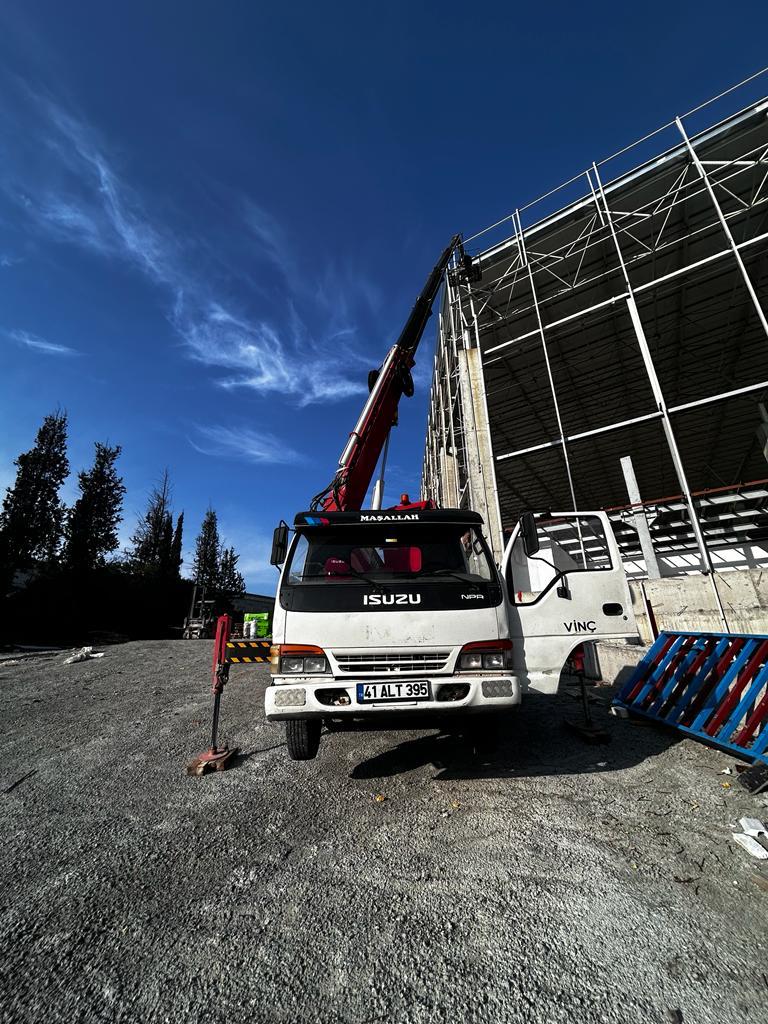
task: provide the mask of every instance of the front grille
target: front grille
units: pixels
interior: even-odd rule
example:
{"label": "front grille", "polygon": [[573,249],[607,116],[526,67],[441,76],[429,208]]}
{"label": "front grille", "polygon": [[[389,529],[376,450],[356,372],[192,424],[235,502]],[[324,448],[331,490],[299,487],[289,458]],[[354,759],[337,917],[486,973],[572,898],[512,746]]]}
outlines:
{"label": "front grille", "polygon": [[439,672],[445,668],[451,652],[444,651],[424,652],[388,653],[334,654],[340,672],[348,674],[375,674],[416,672],[421,673]]}

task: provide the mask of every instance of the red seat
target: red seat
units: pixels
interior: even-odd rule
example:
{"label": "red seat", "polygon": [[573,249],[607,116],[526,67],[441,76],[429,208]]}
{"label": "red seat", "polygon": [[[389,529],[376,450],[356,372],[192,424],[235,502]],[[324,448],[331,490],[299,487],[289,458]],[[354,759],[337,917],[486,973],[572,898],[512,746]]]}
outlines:
{"label": "red seat", "polygon": [[387,570],[393,572],[409,572],[416,573],[420,571],[422,567],[422,558],[421,549],[417,547],[398,547],[400,548],[384,549],[384,565]]}
{"label": "red seat", "polygon": [[324,573],[326,576],[343,577],[348,577],[351,575],[348,563],[342,559],[334,557],[329,557],[324,564]]}

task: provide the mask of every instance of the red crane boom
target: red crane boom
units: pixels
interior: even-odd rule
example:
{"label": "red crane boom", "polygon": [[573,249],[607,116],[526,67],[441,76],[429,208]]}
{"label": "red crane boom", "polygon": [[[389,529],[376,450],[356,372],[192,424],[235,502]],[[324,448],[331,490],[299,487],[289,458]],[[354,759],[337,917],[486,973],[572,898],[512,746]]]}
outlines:
{"label": "red crane boom", "polygon": [[443,252],[428,278],[397,341],[390,350],[380,369],[369,374],[370,395],[340,457],[337,471],[330,485],[314,498],[311,505],[312,510],[339,511],[360,509],[391,427],[396,423],[400,396],[412,397],[414,388],[411,371],[415,361],[415,353],[421,339],[444,273],[455,249],[459,249],[462,262],[466,262],[460,236],[456,234]]}

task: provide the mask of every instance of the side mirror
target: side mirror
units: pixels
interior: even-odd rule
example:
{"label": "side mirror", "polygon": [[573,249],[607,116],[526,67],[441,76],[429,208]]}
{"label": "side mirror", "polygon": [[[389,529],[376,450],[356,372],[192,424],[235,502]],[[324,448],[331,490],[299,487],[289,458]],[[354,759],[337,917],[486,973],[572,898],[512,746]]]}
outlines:
{"label": "side mirror", "polygon": [[527,556],[533,556],[539,551],[540,547],[538,532],[534,515],[532,512],[524,512],[520,518],[520,524],[524,550]]}
{"label": "side mirror", "polygon": [[282,522],[274,529],[270,561],[272,565],[278,566],[282,565],[286,558],[288,545],[288,527],[286,523]]}

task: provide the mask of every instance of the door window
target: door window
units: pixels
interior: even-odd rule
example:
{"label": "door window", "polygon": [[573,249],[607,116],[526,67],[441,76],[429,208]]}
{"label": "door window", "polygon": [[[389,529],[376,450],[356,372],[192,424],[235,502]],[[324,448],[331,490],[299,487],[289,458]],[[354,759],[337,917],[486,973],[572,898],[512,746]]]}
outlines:
{"label": "door window", "polygon": [[527,556],[523,546],[522,534],[518,534],[511,551],[507,569],[507,583],[510,596],[515,604],[531,604],[570,573],[611,570],[612,566],[609,547],[602,521],[596,516],[553,517],[549,515],[540,515],[536,520],[539,549],[535,555]]}

